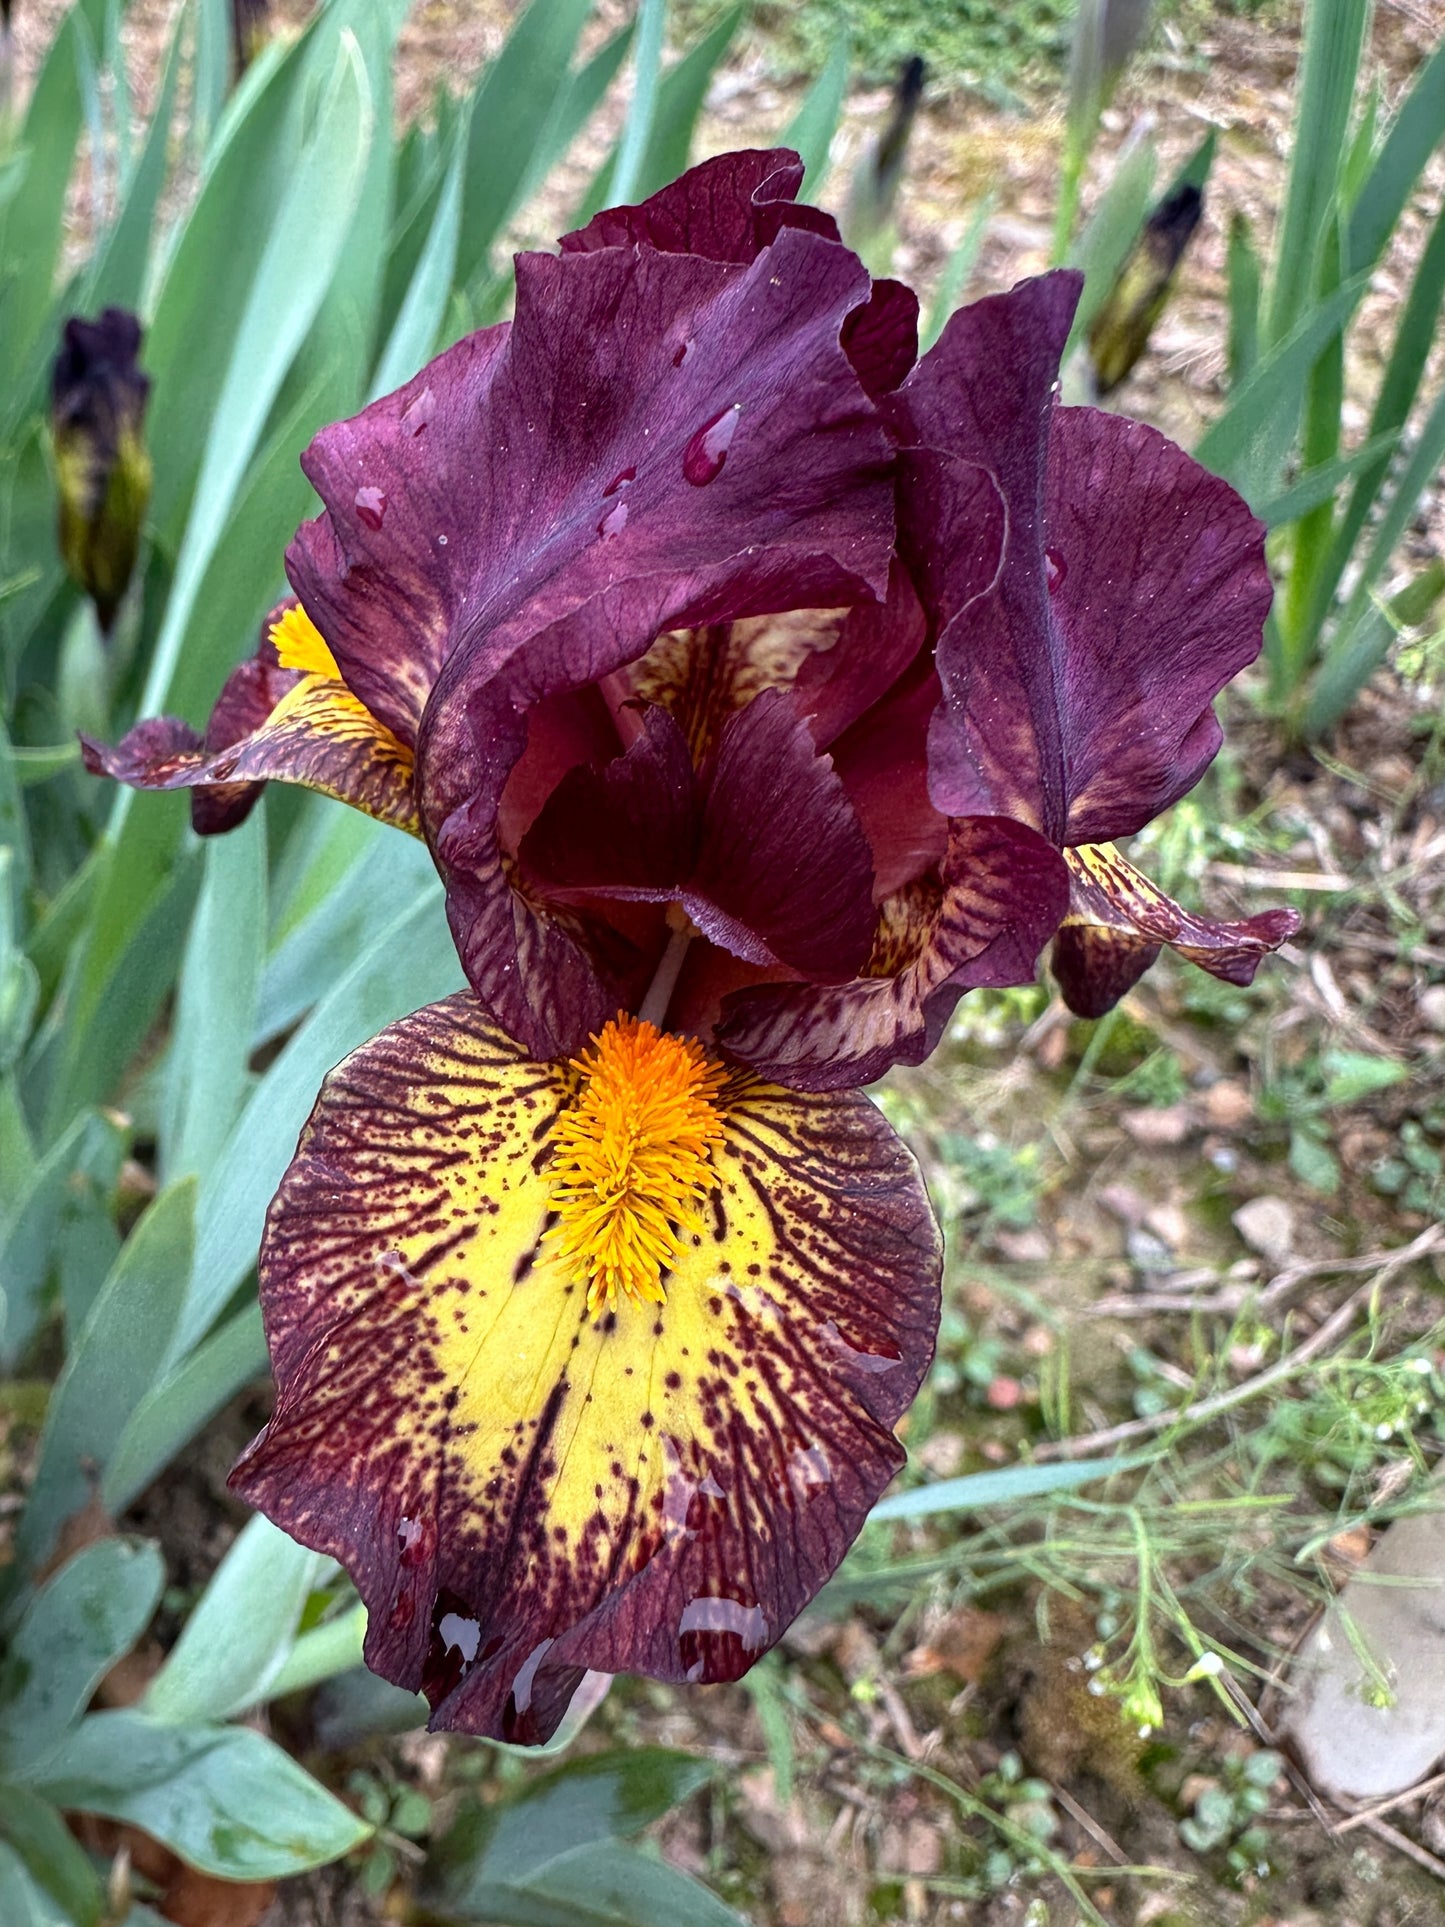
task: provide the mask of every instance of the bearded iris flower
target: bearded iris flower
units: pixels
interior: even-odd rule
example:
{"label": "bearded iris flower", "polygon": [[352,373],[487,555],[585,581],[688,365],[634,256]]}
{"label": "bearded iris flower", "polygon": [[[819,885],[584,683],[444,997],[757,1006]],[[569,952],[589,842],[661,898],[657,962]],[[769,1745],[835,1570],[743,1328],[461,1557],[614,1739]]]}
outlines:
{"label": "bearded iris flower", "polygon": [[278,1404],[236,1471],[237,1487],[294,1535],[344,1561],[369,1608],[368,1663],[430,1698],[434,1724],[534,1742],[549,1737],[588,1670],[707,1681],[739,1677],[819,1590],[904,1458],[893,1432],[930,1362],[939,1307],[940,1241],[916,1165],[859,1087],[895,1064],[922,1061],[966,989],[1031,982],[1046,944],[1075,1007],[1108,1007],[1167,944],[1238,982],[1295,926],[1287,911],[1227,925],[1185,915],[1110,847],[1189,789],[1219,745],[1211,698],[1257,651],[1269,593],[1260,528],[1229,489],[1148,428],[1054,402],[1078,278],[1056,273],[961,313],[920,362],[913,295],[867,276],[824,214],[794,202],[802,171],[790,154],[730,154],[518,264],[515,320],[459,342],[396,394],[318,436],[303,463],[325,506],[287,551],[292,600],[227,686],[203,738],[173,719],[146,721],[89,765],[144,788],[191,787],[198,828],[227,828],[271,777],[309,784],[427,838],[470,988],[392,1026],[331,1073],[270,1213],[259,1270]]}

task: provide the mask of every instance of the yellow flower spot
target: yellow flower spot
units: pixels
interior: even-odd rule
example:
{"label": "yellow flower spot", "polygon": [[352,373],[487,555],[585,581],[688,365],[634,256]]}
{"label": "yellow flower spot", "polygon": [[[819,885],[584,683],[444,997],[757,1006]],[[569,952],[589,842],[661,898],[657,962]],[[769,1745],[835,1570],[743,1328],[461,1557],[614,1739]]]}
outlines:
{"label": "yellow flower spot", "polygon": [[725,1073],[721,1065],[709,1063],[701,1046],[625,1014],[610,1022],[571,1066],[584,1079],[577,1104],[557,1123],[551,1201],[561,1219],[555,1228],[561,1261],[588,1283],[588,1311],[595,1316],[614,1307],[619,1290],[638,1302],[666,1302],[659,1274],[682,1254],[685,1235],[701,1229],[699,1206],[716,1184],[710,1159],[724,1137],[718,1097]]}
{"label": "yellow flower spot", "polygon": [[271,627],[270,638],[277,651],[281,667],[336,680],[341,680],[339,669],[328,645],[305,610],[299,604],[284,613]]}

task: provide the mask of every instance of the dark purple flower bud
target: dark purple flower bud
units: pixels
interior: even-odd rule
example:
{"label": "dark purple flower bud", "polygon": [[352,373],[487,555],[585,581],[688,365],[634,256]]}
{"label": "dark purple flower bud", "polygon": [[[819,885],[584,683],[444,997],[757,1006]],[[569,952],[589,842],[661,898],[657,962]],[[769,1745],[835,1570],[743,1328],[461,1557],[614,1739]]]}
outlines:
{"label": "dark purple flower bud", "polygon": [[137,364],[143,334],[136,316],[124,310],[109,307],[95,322],[74,316],[66,322],[52,380],[52,432],[59,492],[59,545],[72,579],[92,597],[102,631],[108,633],[133,572],[151,487],[151,463],[144,439],[144,418],[150,383]]}
{"label": "dark purple flower bud", "polygon": [[1180,263],[1204,211],[1202,189],[1188,181],[1156,205],[1087,334],[1099,396],[1107,395],[1126,378],[1142,355],[1167,302]]}

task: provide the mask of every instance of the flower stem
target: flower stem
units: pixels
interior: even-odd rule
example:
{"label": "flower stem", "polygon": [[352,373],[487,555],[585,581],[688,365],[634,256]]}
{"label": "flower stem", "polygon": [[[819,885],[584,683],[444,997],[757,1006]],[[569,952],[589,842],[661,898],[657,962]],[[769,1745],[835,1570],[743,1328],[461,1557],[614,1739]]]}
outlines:
{"label": "flower stem", "polygon": [[667,1012],[693,932],[689,921],[683,929],[673,932],[637,1013],[639,1020],[651,1023],[659,1029],[663,1028]]}

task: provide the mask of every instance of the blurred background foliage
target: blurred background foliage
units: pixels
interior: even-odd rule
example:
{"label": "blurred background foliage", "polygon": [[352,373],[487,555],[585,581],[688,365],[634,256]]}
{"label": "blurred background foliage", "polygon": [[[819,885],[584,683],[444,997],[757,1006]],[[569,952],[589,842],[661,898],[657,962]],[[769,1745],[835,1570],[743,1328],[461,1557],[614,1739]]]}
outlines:
{"label": "blurred background foliage", "polygon": [[[492,1747],[387,1751],[419,1707],[358,1670],[361,1613],[341,1575],[256,1518],[238,1532],[212,1477],[191,1560],[171,1515],[212,1438],[223,1459],[254,1419],[265,1370],[253,1269],[263,1215],[324,1072],[351,1047],[461,980],[425,851],[315,797],[272,792],[241,833],[202,845],[179,797],[133,800],[82,773],[74,731],[114,738],[138,715],[175,711],[198,722],[281,588],[280,554],[312,500],[296,457],[316,429],[406,379],[442,344],[507,312],[511,247],[672,179],[698,144],[790,140],[874,271],[923,265],[928,339],[1019,243],[1000,207],[1009,154],[1049,127],[1043,206],[1021,252],[1088,273],[1065,393],[1161,412],[1158,345],[1231,129],[1170,126],[1151,94],[1223,17],[1295,49],[1301,10],[1280,0],[1144,5],[816,0],[797,8],[543,0],[504,19],[473,82],[445,88],[446,56],[397,61],[398,38],[456,24],[434,7],[409,24],[404,0],[339,0],[280,19],[206,0],[147,16],[143,112],[125,0],[78,0],[21,62],[9,23],[0,55],[0,1050],[0,1922],[203,1921],[236,1889],[267,1907],[273,1882],[345,1858],[352,1900],[434,1919],[736,1923],[787,1861],[804,1781],[845,1748],[854,1797],[884,1832],[868,1904],[881,1920],[983,1901],[1027,1878],[1077,1918],[1104,1918],[1066,1829],[1079,1761],[1112,1798],[1164,1802],[1173,1841],[1237,1887],[1277,1850],[1258,1822],[1277,1756],[1135,1743],[1200,1698],[1237,1717],[1274,1633],[1322,1590],[1321,1548],[1410,1502],[1439,1455],[1440,1349],[1428,1273],[1395,1330],[1372,1301],[1326,1354],[1290,1362],[1273,1313],[1335,1255],[1422,1236],[1443,1207],[1445,990],[1438,556],[1445,53],[1392,73],[1371,57],[1366,0],[1306,5],[1290,151],[1264,220],[1233,207],[1198,455],[1236,483],[1267,522],[1280,589],[1264,666],[1234,705],[1238,750],[1148,837],[1164,884],[1296,893],[1317,934],[1256,997],[1168,975],[1100,1026],[1070,1024],[1039,990],[970,999],[935,1064],[891,1081],[879,1098],[917,1146],[951,1238],[948,1302],[937,1365],[909,1425],[914,1464],[795,1643],[750,1674],[711,1744],[660,1688],[614,1694],[577,1759],[531,1767]],[[1051,1600],[1096,1692],[1037,1650],[1011,1660],[1014,1740],[965,1723],[969,1701],[1018,1601]],[[974,104],[1005,115],[997,168],[937,169]],[[52,381],[66,321],[112,309],[141,317],[138,365],[114,326]],[[884,1846],[925,1796],[948,1814],[947,1852]],[[1245,1181],[1295,1227],[1229,1229]],[[1131,1333],[1103,1370],[1091,1300]],[[1299,1256],[1302,1220],[1324,1210],[1334,1245]],[[913,1721],[928,1716],[961,1746],[924,1755]],[[761,74],[745,126],[730,111],[740,74]],[[670,1861],[637,1836],[671,1813]],[[738,1764],[766,1765],[766,1788],[731,1785]]]}

